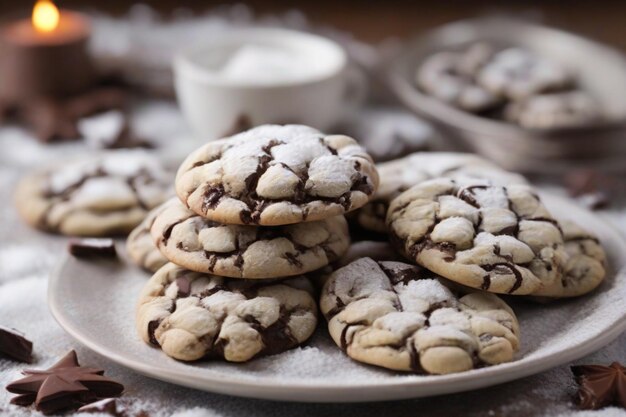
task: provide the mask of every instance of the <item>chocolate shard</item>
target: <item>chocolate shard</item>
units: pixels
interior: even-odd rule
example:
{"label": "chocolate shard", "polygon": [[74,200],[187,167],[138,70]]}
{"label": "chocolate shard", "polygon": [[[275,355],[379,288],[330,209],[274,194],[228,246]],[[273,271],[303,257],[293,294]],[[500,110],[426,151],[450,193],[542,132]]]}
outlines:
{"label": "chocolate shard", "polygon": [[87,405],[83,406],[77,410],[80,413],[93,413],[106,414],[117,417],[122,417],[126,415],[123,407],[118,406],[116,398],[107,398]]}
{"label": "chocolate shard", "polygon": [[113,239],[105,238],[91,238],[87,239],[71,240],[68,247],[69,252],[74,256],[80,258],[117,258],[117,253]]}
{"label": "chocolate shard", "polygon": [[579,386],[576,402],[581,409],[598,409],[609,406],[620,406],[626,409],[626,367],[614,361],[610,366],[594,365],[590,365],[572,366],[571,369]]}
{"label": "chocolate shard", "polygon": [[123,392],[124,386],[104,376],[104,371],[98,368],[82,367],[79,363],[75,351],[71,351],[48,370],[23,370],[24,377],[8,385],[6,389],[12,393],[20,394],[11,401],[15,404],[25,406],[35,403],[36,408],[44,414],[50,414],[66,410],[75,410],[82,406],[96,401],[103,398],[117,397]]}
{"label": "chocolate shard", "polygon": [[36,399],[36,395],[34,394],[22,394],[14,397],[10,400],[10,403],[15,405],[22,406],[28,406],[32,405],[35,401]]}
{"label": "chocolate shard", "polygon": [[148,140],[134,135],[130,130],[126,129],[118,136],[112,141],[106,144],[103,148],[110,149],[133,149],[138,148],[149,149],[153,149],[156,147],[154,143]]}
{"label": "chocolate shard", "polygon": [[33,345],[31,341],[25,338],[25,336],[15,329],[11,329],[6,327],[0,326],[0,356],[7,357],[21,362],[30,363],[32,362],[32,351]]}
{"label": "chocolate shard", "polygon": [[74,408],[74,405],[79,402],[79,398],[84,394],[89,394],[89,390],[77,381],[61,375],[52,374],[45,379],[39,389],[35,403],[36,409],[40,411],[44,414],[50,414],[62,410]]}
{"label": "chocolate shard", "polygon": [[618,200],[623,194],[623,181],[618,177],[596,170],[584,169],[570,172],[564,177],[564,182],[570,196],[578,198],[579,202],[591,209],[603,209],[610,205],[612,201]]}

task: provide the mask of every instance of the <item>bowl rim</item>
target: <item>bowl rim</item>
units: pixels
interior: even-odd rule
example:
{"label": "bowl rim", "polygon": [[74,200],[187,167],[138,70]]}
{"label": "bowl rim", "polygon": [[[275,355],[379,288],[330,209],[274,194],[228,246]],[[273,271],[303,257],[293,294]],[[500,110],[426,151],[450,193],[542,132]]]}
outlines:
{"label": "bowl rim", "polygon": [[[218,36],[186,48],[179,52],[173,59],[172,65],[175,75],[187,78],[205,85],[220,87],[248,89],[262,89],[291,87],[316,83],[331,79],[344,71],[348,64],[348,59],[346,51],[340,44],[329,38],[316,34],[297,30],[269,27],[253,27],[249,28],[237,28],[229,29]],[[243,45],[247,40],[262,39],[280,42],[285,40],[314,43],[318,47],[326,48],[337,57],[334,62],[330,62],[328,66],[319,71],[287,80],[266,81],[262,82],[250,80],[244,82],[233,80],[225,79],[193,60],[193,57],[205,51],[225,45],[239,42]]]}

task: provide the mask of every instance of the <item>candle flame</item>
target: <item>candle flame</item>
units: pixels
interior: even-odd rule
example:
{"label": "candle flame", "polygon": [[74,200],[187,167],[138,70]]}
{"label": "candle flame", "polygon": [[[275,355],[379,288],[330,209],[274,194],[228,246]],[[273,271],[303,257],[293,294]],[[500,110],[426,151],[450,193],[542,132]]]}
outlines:
{"label": "candle flame", "polygon": [[38,0],[33,8],[32,17],[32,22],[35,29],[41,32],[51,32],[59,25],[59,11],[55,5],[49,0]]}

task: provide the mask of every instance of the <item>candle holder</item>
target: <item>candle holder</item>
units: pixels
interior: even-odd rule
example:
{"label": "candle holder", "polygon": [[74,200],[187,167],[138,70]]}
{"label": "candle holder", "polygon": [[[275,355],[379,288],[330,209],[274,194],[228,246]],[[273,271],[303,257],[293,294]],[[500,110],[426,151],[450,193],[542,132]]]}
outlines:
{"label": "candle holder", "polygon": [[83,92],[93,85],[96,79],[95,69],[87,51],[87,45],[91,30],[88,19],[78,13],[61,11],[57,26],[48,32],[43,32],[34,27],[30,20],[24,19],[8,23],[0,29],[0,100],[7,102],[18,103],[37,97],[65,97]]}
{"label": "candle holder", "polygon": [[[77,122],[86,117],[110,110],[118,110],[124,112],[124,122],[128,123],[125,110],[127,99],[126,91],[98,74],[88,51],[88,43],[91,32],[90,20],[80,13],[64,10],[59,11],[49,0],[39,0],[33,10],[32,20],[24,18],[10,21],[0,26],[0,120],[8,118],[27,125],[41,142],[77,139],[81,137]],[[123,147],[150,146],[148,142],[136,140],[127,128],[122,130],[119,137],[110,145]]]}

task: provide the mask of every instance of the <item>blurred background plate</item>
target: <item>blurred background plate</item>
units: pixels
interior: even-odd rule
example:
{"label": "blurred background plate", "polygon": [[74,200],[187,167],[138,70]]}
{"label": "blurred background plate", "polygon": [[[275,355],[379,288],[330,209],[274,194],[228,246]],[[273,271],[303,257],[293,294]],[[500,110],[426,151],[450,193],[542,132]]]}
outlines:
{"label": "blurred background plate", "polygon": [[472,390],[528,376],[574,360],[596,350],[612,341],[626,328],[626,244],[613,228],[591,213],[577,206],[570,200],[542,195],[544,201],[556,218],[573,219],[597,234],[606,249],[611,267],[606,281],[589,296],[546,304],[529,303],[517,298],[508,298],[519,319],[522,333],[522,345],[517,361],[467,372],[440,376],[422,376],[392,372],[352,361],[330,340],[323,322],[307,346],[276,355],[257,359],[243,364],[231,364],[218,361],[206,361],[187,363],[176,361],[142,342],[136,333],[134,320],[137,297],[149,275],[125,262],[90,262],[68,257],[50,277],[48,303],[54,317],[65,330],[78,341],[106,358],[147,376],[181,385],[217,393],[274,400],[308,402],[358,402],[405,399]]}
{"label": "blurred background plate", "polygon": [[[623,162],[626,155],[626,101],[623,96],[626,91],[626,61],[620,53],[593,41],[563,31],[504,17],[490,17],[447,24],[413,40],[395,59],[388,75],[391,87],[398,98],[415,112],[431,121],[449,136],[457,145],[485,156],[512,170],[539,173],[557,173],[576,168],[601,168],[607,170],[624,171],[626,167]],[[597,99],[607,115],[607,120],[601,124],[580,128],[544,130],[531,130],[522,128],[506,122],[479,116],[457,109],[421,92],[415,85],[415,71],[424,58],[437,51],[460,49],[475,41],[486,41],[498,46],[519,46],[560,63],[577,75],[581,87],[589,92]]]}

